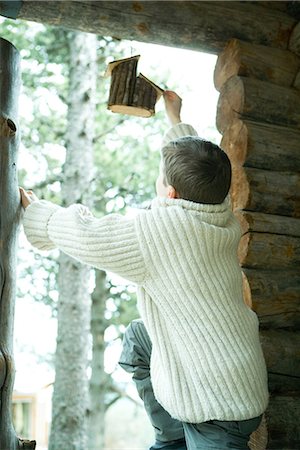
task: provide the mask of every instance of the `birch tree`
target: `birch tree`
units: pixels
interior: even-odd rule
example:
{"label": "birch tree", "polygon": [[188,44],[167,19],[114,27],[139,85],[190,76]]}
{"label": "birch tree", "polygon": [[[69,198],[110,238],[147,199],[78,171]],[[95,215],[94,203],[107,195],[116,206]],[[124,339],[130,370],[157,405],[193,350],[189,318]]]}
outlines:
{"label": "birch tree", "polygon": [[[60,254],[60,268],[58,281],[59,289],[57,346],[55,364],[56,378],[54,383],[52,422],[49,445],[49,450],[87,450],[87,412],[89,405],[87,372],[90,326],[91,301],[89,292],[90,276],[90,269],[64,254]],[[95,106],[96,64],[96,48],[97,36],[78,32],[69,32],[68,37],[70,52],[70,62],[67,129],[66,134],[66,146],[67,150],[62,187],[62,200],[64,207],[74,203],[83,203],[92,208],[93,149]]]}

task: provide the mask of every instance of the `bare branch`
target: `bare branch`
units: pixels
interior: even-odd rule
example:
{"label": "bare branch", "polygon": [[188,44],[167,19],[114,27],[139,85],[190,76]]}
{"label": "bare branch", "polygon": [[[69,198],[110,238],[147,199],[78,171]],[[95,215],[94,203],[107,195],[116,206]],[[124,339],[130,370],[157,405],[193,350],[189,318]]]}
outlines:
{"label": "bare branch", "polygon": [[118,400],[121,398],[127,398],[131,401],[137,406],[141,407],[141,404],[129,395],[126,392],[126,391],[114,385],[110,385],[110,390],[118,394],[113,400],[106,405],[106,410],[111,406]]}
{"label": "bare branch", "polygon": [[95,137],[93,140],[94,143],[98,140],[104,137],[110,133],[115,130],[115,128],[123,123],[126,119],[125,117],[121,119],[115,124],[110,128],[108,129],[104,132]]}

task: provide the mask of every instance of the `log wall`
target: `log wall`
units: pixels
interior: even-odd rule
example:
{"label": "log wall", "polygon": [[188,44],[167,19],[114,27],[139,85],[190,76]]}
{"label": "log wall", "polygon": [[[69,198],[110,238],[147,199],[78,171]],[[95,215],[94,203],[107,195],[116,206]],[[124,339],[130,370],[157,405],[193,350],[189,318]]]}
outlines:
{"label": "log wall", "polygon": [[[170,2],[146,1],[121,2],[101,1],[75,2],[50,2],[25,0],[14,17],[105,35],[113,35],[121,39],[131,39],[219,54],[215,77],[215,83],[220,95],[217,118],[217,124],[223,135],[222,145],[231,158],[233,170],[232,199],[236,214],[240,219],[245,235],[241,242],[240,257],[248,282],[247,302],[258,314],[261,326],[261,337],[269,371],[270,403],[267,414],[269,433],[268,449],[287,450],[300,448],[299,402],[299,293],[299,195],[298,191],[300,156],[299,148],[300,126],[299,92],[300,86],[300,43],[299,2],[267,1]],[[0,0],[0,13],[11,18],[9,4]]]}
{"label": "log wall", "polygon": [[266,416],[268,432],[268,449],[300,449],[300,427],[299,423],[300,397],[300,233],[300,63],[299,27],[293,33],[291,50],[248,43],[233,39],[228,42],[223,52],[219,55],[214,74],[215,87],[220,93],[216,116],[217,127],[222,134],[221,146],[229,155],[233,170],[231,197],[234,211],[241,224],[243,234],[239,249],[240,262],[247,279],[247,302],[257,313],[260,323],[260,336],[268,368],[270,401]]}

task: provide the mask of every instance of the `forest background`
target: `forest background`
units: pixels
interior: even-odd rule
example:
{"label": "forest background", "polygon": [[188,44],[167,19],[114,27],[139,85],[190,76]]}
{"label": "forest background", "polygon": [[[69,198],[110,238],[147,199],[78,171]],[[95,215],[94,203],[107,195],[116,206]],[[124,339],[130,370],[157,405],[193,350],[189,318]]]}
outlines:
{"label": "forest background", "polygon": [[[19,153],[19,184],[34,191],[39,197],[66,206],[74,202],[87,204],[98,218],[108,213],[136,214],[139,208],[146,208],[155,194],[155,182],[160,157],[159,150],[163,135],[169,125],[165,116],[162,99],[157,105],[157,113],[152,119],[145,119],[112,114],[106,110],[110,80],[103,77],[107,64],[113,60],[141,53],[138,70],[162,87],[174,90],[183,98],[182,120],[194,125],[200,135],[218,144],[221,138],[215,127],[215,114],[218,95],[213,86],[213,72],[216,56],[94,35],[22,21],[0,19],[0,36],[13,43],[20,52],[22,60],[22,90],[20,98],[20,111],[21,143]],[[37,392],[46,388],[54,392],[52,406],[45,416],[47,435],[52,421],[48,450],[124,449],[147,448],[154,436],[129,376],[117,366],[122,337],[128,323],[139,316],[136,306],[135,287],[114,275],[84,267],[55,250],[41,253],[30,246],[21,231],[19,242],[18,263],[18,292],[16,302],[15,332],[16,392]],[[14,408],[15,425],[22,438],[35,438],[29,434],[34,428],[27,404]],[[37,446],[39,450],[48,449],[48,434],[44,442]]]}

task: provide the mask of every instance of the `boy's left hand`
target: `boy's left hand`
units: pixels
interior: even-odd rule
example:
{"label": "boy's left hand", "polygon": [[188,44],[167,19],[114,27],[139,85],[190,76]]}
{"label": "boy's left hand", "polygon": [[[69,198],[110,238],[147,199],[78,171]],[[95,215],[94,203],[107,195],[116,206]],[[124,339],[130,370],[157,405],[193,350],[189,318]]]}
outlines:
{"label": "boy's left hand", "polygon": [[181,116],[180,118],[182,104],[182,100],[176,92],[168,90],[165,90],[163,94],[165,105],[166,112],[169,119],[172,125],[175,125],[181,122]]}
{"label": "boy's left hand", "polygon": [[21,202],[24,209],[25,209],[32,203],[39,200],[37,196],[30,190],[29,191],[25,191],[22,187],[19,187],[19,189],[21,196]]}

